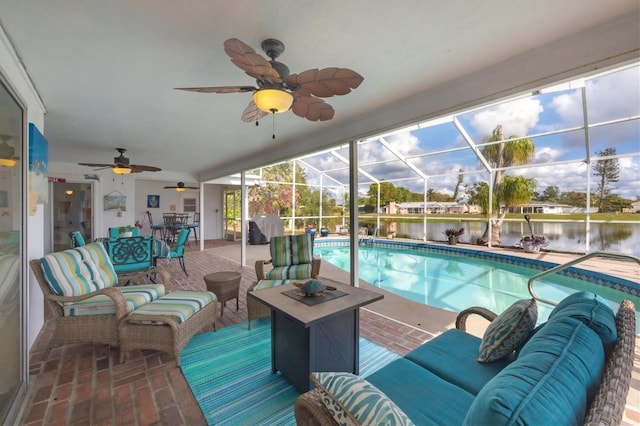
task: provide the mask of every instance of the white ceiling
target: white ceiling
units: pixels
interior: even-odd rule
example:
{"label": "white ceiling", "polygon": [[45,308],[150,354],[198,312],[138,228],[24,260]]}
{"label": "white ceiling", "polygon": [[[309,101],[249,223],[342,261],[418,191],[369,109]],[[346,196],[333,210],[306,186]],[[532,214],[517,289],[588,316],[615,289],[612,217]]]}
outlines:
{"label": "white ceiling", "polygon": [[[259,0],[119,0],[97,1],[75,0],[0,0],[0,21],[47,109],[44,133],[50,144],[50,162],[111,162],[117,147],[127,148],[132,163],[158,166],[167,171],[190,173],[202,180],[286,158],[291,155],[341,142],[434,113],[439,99],[403,105],[404,101],[476,75],[518,57],[539,55],[542,62],[549,46],[624,15],[640,17],[638,0],[446,0]],[[236,37],[262,54],[259,43],[268,37],[282,40],[287,48],[279,59],[294,72],[333,66],[354,69],[365,78],[361,86],[349,95],[324,99],[336,109],[333,121],[312,123],[289,112],[275,116],[276,139],[272,140],[272,117],[264,117],[258,126],[240,121],[241,114],[251,100],[251,93],[206,94],[177,91],[173,87],[241,85],[254,85],[254,81],[231,62],[222,47],[225,39]],[[510,81],[500,81],[505,93],[517,86]],[[540,75],[509,77],[536,82]]]}

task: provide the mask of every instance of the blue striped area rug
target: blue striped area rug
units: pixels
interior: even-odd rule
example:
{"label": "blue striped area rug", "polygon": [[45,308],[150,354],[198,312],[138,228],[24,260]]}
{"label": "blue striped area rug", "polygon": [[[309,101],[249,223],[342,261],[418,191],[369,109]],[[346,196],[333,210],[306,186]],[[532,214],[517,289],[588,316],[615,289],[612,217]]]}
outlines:
{"label": "blue striped area rug", "polygon": [[[187,344],[180,355],[182,371],[209,425],[295,425],[293,406],[300,393],[279,373],[273,374],[271,370],[271,330],[269,317],[252,322],[252,330],[248,330],[246,322],[226,327],[220,330],[197,335]],[[361,337],[360,339],[360,376],[366,376],[399,357],[398,355]]]}

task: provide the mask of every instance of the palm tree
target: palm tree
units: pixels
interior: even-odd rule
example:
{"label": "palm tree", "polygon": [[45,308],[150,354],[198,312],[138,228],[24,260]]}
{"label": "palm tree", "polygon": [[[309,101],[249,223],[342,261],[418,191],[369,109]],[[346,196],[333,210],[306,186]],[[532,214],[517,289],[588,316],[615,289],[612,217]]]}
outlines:
{"label": "palm tree", "polygon": [[[483,140],[481,154],[494,171],[493,192],[493,206],[490,219],[492,226],[491,244],[500,244],[500,228],[509,207],[529,201],[533,193],[534,180],[522,178],[505,179],[504,169],[511,166],[527,164],[533,159],[535,148],[533,141],[528,138],[519,139],[514,135],[509,137],[507,142],[497,143],[504,140],[502,125],[497,125],[492,134]],[[486,244],[488,240],[489,225],[486,226],[483,236],[479,240],[479,244]],[[488,192],[483,203],[485,211],[488,211]]]}

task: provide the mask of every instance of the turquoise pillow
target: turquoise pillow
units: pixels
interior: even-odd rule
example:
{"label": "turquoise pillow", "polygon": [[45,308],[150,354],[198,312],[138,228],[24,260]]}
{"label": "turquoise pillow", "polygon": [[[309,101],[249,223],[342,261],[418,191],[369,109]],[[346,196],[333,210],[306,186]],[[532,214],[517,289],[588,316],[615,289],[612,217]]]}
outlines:
{"label": "turquoise pillow", "polygon": [[404,425],[409,426],[414,424],[400,408],[375,386],[358,376],[349,373],[339,372],[315,372],[311,374],[311,379],[323,393],[322,400],[336,422],[340,425]]}
{"label": "turquoise pillow", "polygon": [[595,343],[600,341],[596,333],[577,319],[566,317],[548,323],[537,332],[521,350],[520,357],[495,376],[478,394],[471,405],[464,422],[465,425],[520,425],[583,424],[588,401],[596,392],[604,366],[605,359],[603,345]]}
{"label": "turquoise pillow", "polygon": [[492,362],[507,356],[520,347],[530,334],[534,328],[537,320],[537,306],[534,299],[524,299],[515,302],[506,310],[495,318],[490,324],[485,332],[481,343],[477,360],[480,362]]}
{"label": "turquoise pillow", "polygon": [[605,300],[595,293],[585,292],[583,291],[572,294],[561,301],[553,310],[549,316],[549,320],[562,317],[570,317],[578,319],[598,334],[607,349],[611,348],[615,343],[617,339],[617,332],[615,320],[615,315],[612,309],[606,304]]}

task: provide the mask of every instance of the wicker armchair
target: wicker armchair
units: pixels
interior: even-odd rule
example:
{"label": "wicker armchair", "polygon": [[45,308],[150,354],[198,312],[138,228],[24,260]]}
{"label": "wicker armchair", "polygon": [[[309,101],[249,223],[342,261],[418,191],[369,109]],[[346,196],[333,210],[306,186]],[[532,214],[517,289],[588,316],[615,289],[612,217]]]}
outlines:
{"label": "wicker armchair", "polygon": [[[313,239],[311,235],[306,233],[292,236],[275,236],[271,238],[270,245],[271,260],[256,260],[255,267],[257,280],[247,289],[247,296],[253,291],[262,280],[279,280],[283,284],[291,280],[305,280],[319,276],[321,259],[313,257]],[[248,324],[250,330],[252,320],[270,315],[270,309],[266,306],[253,298],[247,297]],[[272,265],[273,267],[265,273],[264,265]]]}
{"label": "wicker armchair", "polygon": [[[63,345],[77,343],[101,343],[119,347],[118,322],[128,314],[126,299],[118,289],[113,287],[104,289],[81,296],[58,296],[52,292],[46,281],[38,259],[29,261],[31,268],[44,296],[46,306],[48,306],[50,314],[48,319],[53,322],[53,329],[45,356],[47,357],[50,349]],[[98,294],[104,294],[113,300],[116,308],[116,313],[112,315],[98,315],[66,316],[60,303],[82,301]]]}
{"label": "wicker armchair", "polygon": [[[623,300],[616,315],[617,342],[607,357],[604,372],[599,385],[597,394],[589,405],[583,424],[588,425],[619,425],[622,421],[632,373],[634,358],[635,336],[635,307],[631,301]],[[297,424],[311,426],[338,425],[322,401],[322,392],[316,388],[305,393],[298,398],[295,404],[295,416]],[[456,327],[464,331],[467,318],[473,314],[480,315],[490,321],[496,317],[494,313],[483,308],[473,307],[460,312],[456,321]]]}

